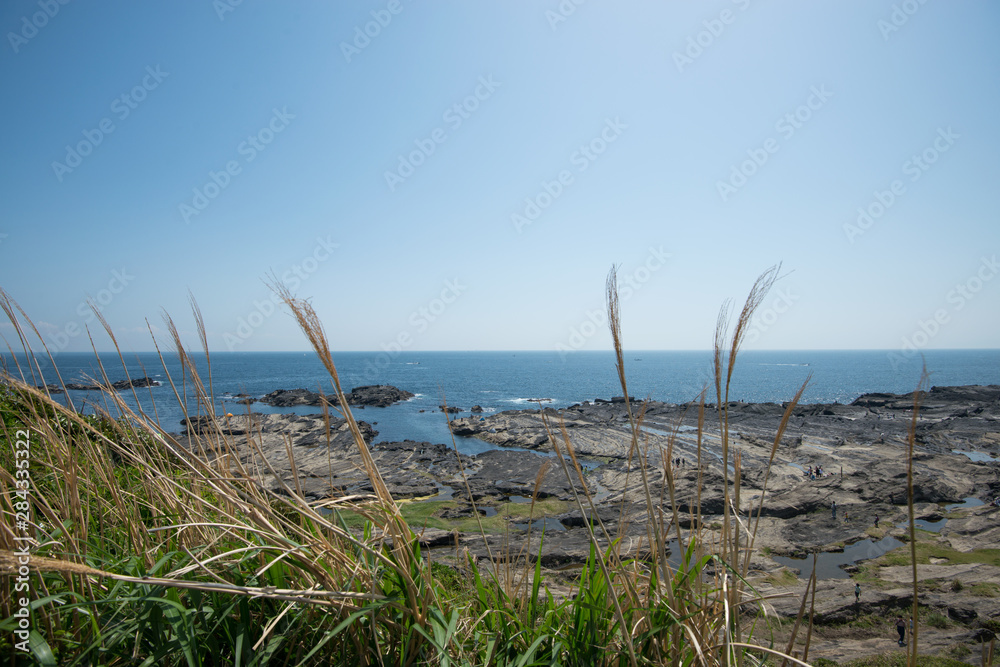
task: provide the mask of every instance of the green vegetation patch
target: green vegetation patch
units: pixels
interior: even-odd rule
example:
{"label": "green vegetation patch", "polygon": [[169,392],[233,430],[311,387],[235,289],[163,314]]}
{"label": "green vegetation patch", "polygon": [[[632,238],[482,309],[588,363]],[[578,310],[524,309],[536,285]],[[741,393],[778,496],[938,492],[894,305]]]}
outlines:
{"label": "green vegetation patch", "polygon": [[888,627],[894,623],[882,615],[870,614],[865,614],[852,619],[843,624],[849,627],[863,629],[879,629]]}
{"label": "green vegetation patch", "polygon": [[442,509],[457,507],[457,502],[448,500],[439,501],[427,500],[429,501],[405,502],[399,504],[402,515],[411,528],[418,531],[422,528],[432,528],[449,529],[453,527],[450,521],[433,516]]}
{"label": "green vegetation patch", "polygon": [[[922,535],[918,535],[916,546],[916,556],[918,564],[930,564],[930,558],[946,559],[949,564],[968,564],[981,563],[1000,567],[1000,549],[978,549],[968,552],[960,552],[939,541],[935,534],[928,534],[928,537],[935,535],[933,539],[924,539]],[[875,560],[880,566],[910,565],[910,545],[904,545]]]}
{"label": "green vegetation patch", "polygon": [[956,659],[963,659],[972,654],[972,649],[963,644],[955,644],[948,648],[948,653]]}
{"label": "green vegetation patch", "polygon": [[[480,527],[487,533],[501,533],[509,528],[510,523],[526,522],[530,518],[534,520],[565,513],[567,509],[567,502],[551,498],[537,501],[533,506],[529,503],[502,503],[494,507],[496,515],[489,517],[481,516],[478,520],[474,515],[460,518],[443,518],[438,515],[443,510],[456,508],[460,505],[454,500],[404,502],[400,503],[401,514],[412,529],[416,531],[427,528],[447,530],[457,530],[461,532],[480,532]],[[364,522],[363,518],[358,517],[346,523],[352,527],[360,527]]]}
{"label": "green vegetation patch", "polygon": [[880,566],[873,562],[864,562],[859,565],[858,571],[853,574],[852,578],[856,581],[866,586],[881,589],[890,588],[895,585],[880,578]]}
{"label": "green vegetation patch", "polygon": [[764,579],[764,581],[778,587],[783,587],[792,586],[798,583],[798,577],[789,569],[784,567],[776,571],[767,575]]}
{"label": "green vegetation patch", "polygon": [[[502,503],[494,508],[498,511],[495,516],[480,518],[483,528],[486,532],[501,533],[509,528],[509,523],[518,523],[525,522],[530,518],[534,520],[565,513],[568,508],[567,503],[553,498],[535,501],[533,508],[530,503]],[[466,532],[479,531],[479,522],[474,516],[455,521],[451,520],[446,527]]]}
{"label": "green vegetation patch", "polygon": [[926,624],[936,628],[943,629],[949,627],[951,623],[950,619],[945,615],[939,612],[932,612],[927,615],[925,622]]}
{"label": "green vegetation patch", "polygon": [[969,589],[970,594],[980,597],[989,597],[991,598],[1000,596],[1000,587],[998,584],[991,582],[982,582],[971,585]]}
{"label": "green vegetation patch", "polygon": [[877,528],[873,526],[869,526],[866,530],[867,535],[874,540],[878,540],[883,538],[888,532],[888,527],[882,526]]}

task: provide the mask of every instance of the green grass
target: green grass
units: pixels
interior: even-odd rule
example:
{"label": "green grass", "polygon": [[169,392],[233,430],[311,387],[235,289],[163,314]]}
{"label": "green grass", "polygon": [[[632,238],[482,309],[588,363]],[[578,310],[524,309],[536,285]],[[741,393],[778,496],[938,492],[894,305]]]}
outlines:
{"label": "green grass", "polygon": [[[526,522],[530,517],[534,520],[565,513],[569,507],[567,503],[553,498],[536,500],[533,507],[530,503],[504,502],[492,507],[496,510],[496,515],[488,517],[481,516],[479,520],[474,516],[447,519],[436,516],[441,510],[454,508],[458,506],[457,502],[450,500],[436,501],[432,500],[406,501],[400,503],[400,511],[409,526],[416,532],[426,528],[478,533],[481,525],[484,532],[492,534],[500,534],[510,530],[510,524]],[[361,526],[365,520],[357,516],[349,521],[349,525]]]}
{"label": "green grass", "polygon": [[948,649],[948,653],[953,657],[959,660],[962,660],[972,654],[972,649],[964,644],[955,644]]}
{"label": "green grass", "polygon": [[909,548],[905,545],[892,551],[877,559],[877,564],[884,567],[909,565],[910,560]]}
{"label": "green grass", "polygon": [[434,516],[439,511],[456,507],[458,503],[448,500],[437,501],[431,500],[422,501],[407,501],[399,503],[400,511],[403,517],[413,530],[418,531],[424,528],[449,529],[453,527],[448,521]]}
{"label": "green grass", "polygon": [[884,523],[877,528],[873,525],[868,527],[865,532],[868,536],[874,540],[878,540],[883,538],[888,533],[889,529]]}
{"label": "green grass", "polygon": [[993,582],[980,582],[969,586],[969,593],[974,596],[981,597],[988,597],[992,598],[1000,596],[1000,586]]}
{"label": "green grass", "polygon": [[[1000,549],[990,548],[977,549],[967,552],[958,551],[943,542],[937,533],[922,531],[918,530],[916,536],[916,559],[918,564],[931,564],[931,558],[946,559],[949,565],[958,564],[973,564],[980,563],[1000,567]],[[878,558],[875,562],[881,566],[901,566],[910,564],[910,546],[906,544]]]}
{"label": "green grass", "polygon": [[881,579],[879,575],[880,566],[874,562],[864,562],[858,565],[858,571],[852,575],[852,579],[867,586],[882,589],[892,587],[892,584]]}
{"label": "green grass", "polygon": [[938,612],[932,612],[926,615],[925,623],[933,627],[943,629],[949,627],[951,623],[950,619],[945,615]]}
{"label": "green grass", "polygon": [[[503,502],[493,508],[497,511],[496,515],[488,517],[482,516],[479,521],[473,516],[447,519],[436,516],[442,510],[458,507],[458,502],[451,500],[436,500],[404,501],[399,503],[400,513],[411,529],[418,533],[424,529],[458,530],[460,532],[479,532],[481,523],[484,532],[491,534],[500,534],[510,530],[510,524],[524,522],[530,517],[536,520],[545,517],[563,514],[568,510],[568,503],[552,498],[536,501],[533,510],[530,503]],[[339,510],[333,514],[347,526],[353,529],[361,529],[368,520],[364,514],[354,511]]]}
{"label": "green grass", "polygon": [[793,586],[799,583],[799,579],[792,571],[783,567],[775,572],[767,575],[763,580],[777,587],[784,587]]}
{"label": "green grass", "polygon": [[476,591],[473,578],[459,570],[437,562],[431,562],[431,572],[435,580],[441,588],[441,594],[451,605],[463,607],[472,606],[476,600]]}

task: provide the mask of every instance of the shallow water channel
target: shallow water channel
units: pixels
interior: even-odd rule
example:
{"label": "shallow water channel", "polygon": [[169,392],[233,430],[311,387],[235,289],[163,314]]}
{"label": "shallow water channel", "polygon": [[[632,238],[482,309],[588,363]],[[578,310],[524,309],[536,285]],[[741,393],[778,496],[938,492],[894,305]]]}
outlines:
{"label": "shallow water channel", "polygon": [[[880,540],[865,539],[845,547],[844,552],[824,552],[817,554],[816,567],[817,579],[830,579],[849,578],[849,574],[844,570],[843,566],[879,557],[903,545],[904,543],[888,535]],[[807,579],[812,571],[812,557],[797,558],[774,556],[772,560],[786,567],[800,570],[800,578]],[[919,519],[915,521],[916,528],[939,533],[947,523],[948,519],[930,520]],[[970,496],[961,503],[949,504],[942,507],[945,512],[963,508],[983,505],[983,501]],[[897,527],[904,527],[908,524],[902,523]]]}

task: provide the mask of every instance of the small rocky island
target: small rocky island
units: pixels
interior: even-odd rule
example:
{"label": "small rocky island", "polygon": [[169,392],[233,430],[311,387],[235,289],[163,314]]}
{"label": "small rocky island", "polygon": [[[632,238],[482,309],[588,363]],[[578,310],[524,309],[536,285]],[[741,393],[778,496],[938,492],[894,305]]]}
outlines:
{"label": "small rocky island", "polygon": [[[345,394],[348,404],[354,406],[387,407],[395,403],[413,398],[416,394],[388,385],[372,385],[356,387],[351,392]],[[259,402],[275,407],[312,406],[318,407],[324,401],[331,405],[337,405],[337,399],[333,394],[325,395],[304,389],[294,389],[290,390],[280,389],[259,398]]]}
{"label": "small rocky island", "polygon": [[[516,542],[518,557],[539,558],[554,592],[589,555],[587,521],[601,520],[612,535],[623,535],[623,555],[643,559],[649,522],[671,520],[670,485],[683,534],[697,527],[691,517],[700,510],[702,525],[713,530],[723,508],[724,474],[717,407],[706,404],[703,431],[698,433],[699,405],[612,400],[588,401],[562,409],[520,410],[452,420],[453,433],[498,446],[477,456],[460,455],[444,444],[412,441],[372,443],[377,434],[365,421],[358,425],[394,498],[427,503],[435,528],[425,530],[422,538],[436,558],[453,559],[460,548],[484,567],[500,566]],[[904,614],[913,600],[906,567],[884,551],[907,540],[907,440],[913,416],[913,395],[865,394],[850,404],[799,404],[769,466],[769,461],[784,404],[729,403],[730,446],[741,454],[739,516],[759,522],[751,566],[752,582],[761,594],[791,594],[769,603],[778,615],[794,617],[811,568],[811,554],[834,555],[869,544],[854,561],[824,577],[817,588],[815,656],[841,660],[887,651],[884,632],[849,628],[851,619]],[[921,601],[942,627],[921,626],[922,651],[976,645],[1000,619],[1000,512],[991,502],[1000,492],[1000,386],[935,387],[924,394],[915,425],[914,496],[920,543],[933,560],[919,566],[923,581]],[[345,420],[331,420],[328,434],[321,415],[268,415],[250,414],[187,424],[189,433],[217,430],[229,437],[246,465],[255,455],[245,441],[252,434],[277,475],[265,475],[260,481],[281,494],[293,489],[311,503],[346,494],[372,493]],[[648,516],[639,465],[642,460],[648,485],[663,502],[663,516]],[[567,474],[555,452],[555,444],[564,455],[571,444],[583,474]],[[627,408],[640,418],[642,459],[633,451]],[[413,396],[405,391],[360,387],[351,396]],[[586,491],[593,499],[597,516],[582,516],[574,497]],[[286,437],[294,444],[295,467],[287,461]],[[855,603],[854,584],[864,582],[861,602]],[[533,522],[522,518],[530,504]]]}
{"label": "small rocky island", "polygon": [[[160,386],[161,382],[145,376],[137,379],[127,379],[113,382],[108,385],[104,385],[95,383],[89,383],[73,382],[65,384],[65,390],[84,391],[100,391],[111,390],[120,391],[132,388],[143,388]],[[56,394],[63,393],[64,386],[56,384],[40,385],[36,388],[46,391],[50,394]]]}

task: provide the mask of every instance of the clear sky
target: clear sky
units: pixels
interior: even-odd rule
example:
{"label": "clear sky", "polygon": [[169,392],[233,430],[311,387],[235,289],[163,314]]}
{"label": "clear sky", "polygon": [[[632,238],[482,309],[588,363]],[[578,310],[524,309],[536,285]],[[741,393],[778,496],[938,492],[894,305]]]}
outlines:
{"label": "clear sky", "polygon": [[[632,349],[706,349],[724,299],[741,302],[758,274],[780,261],[783,276],[764,304],[747,349],[869,349],[998,347],[1000,327],[1000,159],[1000,5],[990,1],[888,0],[653,2],[606,1],[431,2],[416,0],[353,2],[217,0],[166,2],[7,0],[0,5],[3,156],[0,166],[0,285],[29,313],[53,350],[89,350],[84,327],[96,325],[84,301],[93,298],[128,350],[152,350],[146,320],[161,337],[165,310],[193,342],[188,292],[198,300],[215,350],[298,350],[308,345],[284,308],[273,306],[268,275],[314,304],[336,350],[610,349],[603,313],[605,275],[619,266],[625,346]],[[107,337],[98,330],[97,348],[109,349]],[[0,334],[12,342],[11,325],[0,324]]]}

